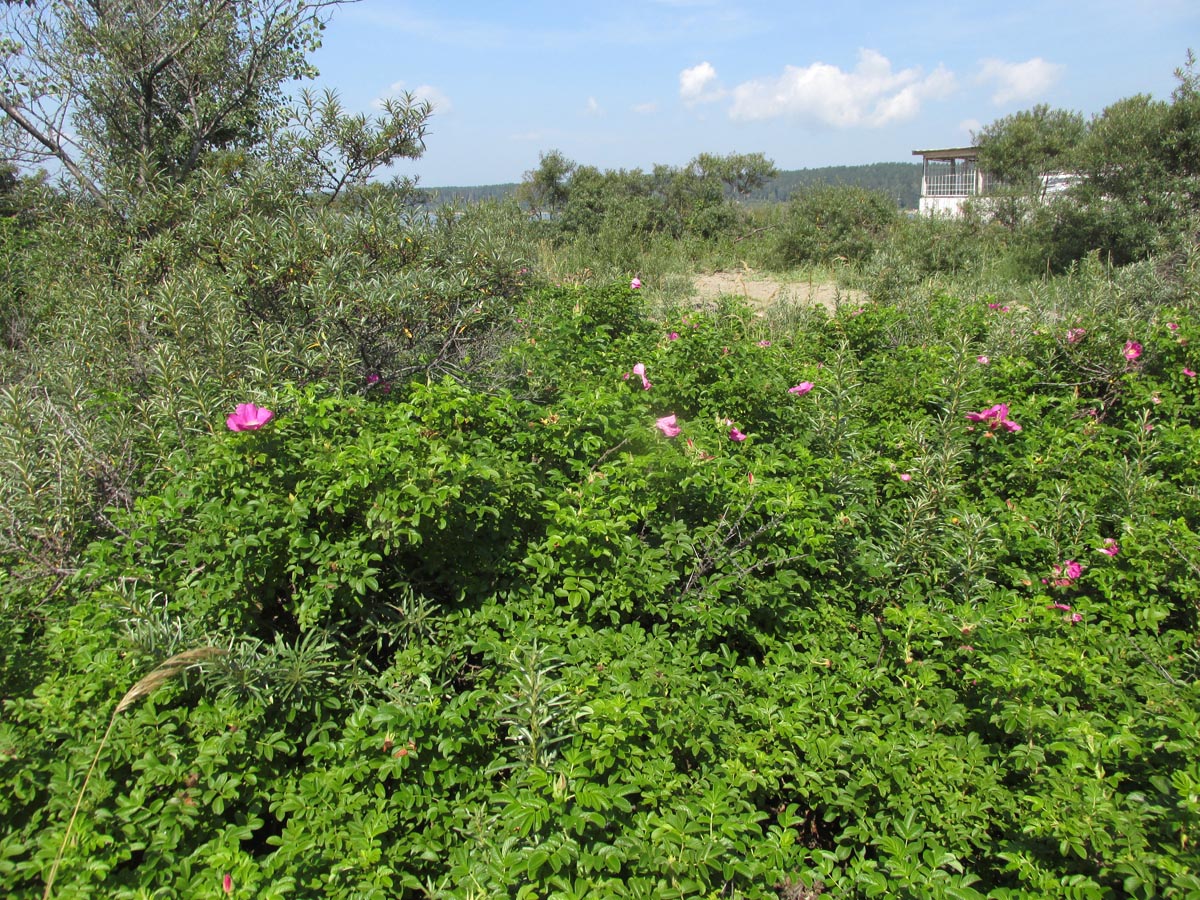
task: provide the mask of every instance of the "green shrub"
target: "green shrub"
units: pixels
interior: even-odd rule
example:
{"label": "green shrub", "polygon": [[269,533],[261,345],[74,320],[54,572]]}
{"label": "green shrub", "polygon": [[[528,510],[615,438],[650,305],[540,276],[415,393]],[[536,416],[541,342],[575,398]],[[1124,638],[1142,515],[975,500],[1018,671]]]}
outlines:
{"label": "green shrub", "polygon": [[776,237],[775,264],[778,268],[788,268],[812,263],[829,264],[836,260],[858,265],[871,257],[879,242],[898,217],[895,201],[883,194],[848,186],[822,186],[806,190],[790,199],[785,219]]}
{"label": "green shrub", "polygon": [[[771,897],[819,883],[842,896],[1046,896],[1190,896],[1197,891],[1197,768],[1200,507],[1189,487],[1199,410],[1188,340],[1200,326],[1186,310],[1095,309],[1076,341],[1057,328],[1031,335],[1040,311],[944,294],[910,312],[878,303],[772,329],[729,302],[712,315],[680,310],[661,323],[641,316],[642,295],[621,284],[542,291],[518,310],[517,337],[505,355],[512,391],[424,379],[335,399],[321,385],[277,392],[276,417],[259,432],[213,434],[167,460],[173,477],[113,521],[119,536],[93,544],[45,636],[37,687],[10,690],[1,731],[0,872],[14,897],[40,890],[100,736],[113,719],[56,881],[58,896],[214,893],[228,872],[237,891],[343,897],[500,894]],[[209,650],[112,717],[115,705],[144,674],[188,647]],[[680,433],[671,438],[654,423],[672,414]]]}

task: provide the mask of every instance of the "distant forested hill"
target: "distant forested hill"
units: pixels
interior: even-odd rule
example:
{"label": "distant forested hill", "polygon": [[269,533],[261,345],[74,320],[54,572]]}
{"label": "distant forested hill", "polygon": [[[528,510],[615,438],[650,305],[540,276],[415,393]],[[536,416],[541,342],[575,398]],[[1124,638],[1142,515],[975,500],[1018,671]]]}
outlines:
{"label": "distant forested hill", "polygon": [[[826,167],[783,171],[746,198],[752,202],[784,202],[795,192],[809,186],[828,184],[847,184],[880,191],[894,198],[900,208],[915,209],[918,204],[921,174],[921,165],[917,163],[878,163],[866,165]],[[513,183],[491,185],[431,187],[422,189],[434,204],[455,201],[469,203],[505,198],[513,194],[519,185]]]}
{"label": "distant forested hill", "polygon": [[787,200],[793,193],[813,185],[836,184],[853,185],[882,192],[896,199],[899,207],[913,210],[918,206],[922,166],[918,163],[877,163],[867,165],[826,167],[783,171],[761,188],[748,196],[751,201],[781,202]]}
{"label": "distant forested hill", "polygon": [[504,199],[514,194],[519,185],[516,183],[494,184],[496,185],[466,186],[422,187],[422,192],[435,204],[454,202],[475,203],[484,201]]}

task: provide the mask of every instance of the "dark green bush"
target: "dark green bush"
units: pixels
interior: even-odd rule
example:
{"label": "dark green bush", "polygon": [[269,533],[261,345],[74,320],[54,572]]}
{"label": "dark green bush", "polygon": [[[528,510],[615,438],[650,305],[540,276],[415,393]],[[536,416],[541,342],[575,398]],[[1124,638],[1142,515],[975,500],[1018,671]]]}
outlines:
{"label": "dark green bush", "polygon": [[[1031,311],[942,295],[912,323],[901,308],[872,305],[764,333],[736,306],[652,322],[639,314],[640,295],[621,285],[544,292],[522,307],[507,362],[516,391],[479,392],[449,379],[395,383],[390,392],[335,398],[320,386],[278,392],[275,419],[258,432],[214,434],[166,461],[174,477],[114,520],[117,537],[91,545],[43,646],[37,687],[10,690],[1,731],[0,872],[12,897],[38,892],[59,845],[83,777],[118,700],[161,660],[190,647],[203,653],[193,668],[162,677],[114,718],[57,880],[58,896],[215,893],[228,872],[237,891],[343,897],[499,894],[776,897],[784,887],[821,884],[842,896],[1028,897],[1193,896],[1200,829],[1197,758],[1200,507],[1188,486],[1200,413],[1188,341],[1200,325],[1182,309],[1137,319],[1096,311],[1076,341],[1055,330],[1030,335]],[[672,414],[681,433],[669,438],[654,422]]]}
{"label": "dark green bush", "polygon": [[776,237],[775,264],[779,269],[814,263],[827,264],[838,261],[859,265],[873,254],[880,240],[895,222],[898,215],[895,201],[886,195],[851,186],[822,186],[808,189],[793,197],[789,203],[786,216]]}

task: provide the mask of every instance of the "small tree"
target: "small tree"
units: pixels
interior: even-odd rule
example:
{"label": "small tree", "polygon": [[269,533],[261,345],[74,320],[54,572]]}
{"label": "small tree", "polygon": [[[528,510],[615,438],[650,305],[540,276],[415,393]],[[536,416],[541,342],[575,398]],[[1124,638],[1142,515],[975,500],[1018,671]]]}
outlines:
{"label": "small tree", "polygon": [[400,158],[416,159],[423,153],[426,126],[433,107],[427,102],[418,102],[412,94],[385,99],[381,116],[351,115],[345,112],[336,93],[329,90],[320,95],[304,90],[298,104],[287,111],[284,127],[272,138],[272,155],[279,158],[280,163],[298,168],[300,182],[310,189],[324,194],[327,204],[331,204],[344,189],[364,184],[375,171]]}
{"label": "small tree", "polygon": [[870,257],[899,216],[895,201],[883,193],[849,185],[818,185],[794,195],[788,205],[775,248],[775,264],[782,269],[813,263],[827,264],[838,261],[859,265]]}
{"label": "small tree", "polygon": [[103,200],[108,189],[123,182],[142,188],[154,177],[186,178],[210,149],[251,148],[263,141],[267,115],[280,104],[282,83],[313,74],[306,54],[317,46],[326,11],[344,0],[34,0],[0,6],[5,38],[0,45],[0,109],[6,118],[0,136],[12,158],[28,164],[55,158],[89,192]]}
{"label": "small tree", "polygon": [[568,159],[558,149],[539,154],[539,167],[525,173],[519,192],[520,199],[529,204],[536,214],[546,213],[551,216],[557,215],[565,207],[570,195],[569,184],[572,176],[576,169],[576,163]]}
{"label": "small tree", "polygon": [[760,153],[741,154],[733,153],[724,156],[702,153],[689,164],[689,169],[702,179],[715,179],[723,183],[728,194],[739,199],[744,197],[763,185],[778,173],[773,162]]}
{"label": "small tree", "polygon": [[1022,191],[1039,194],[1043,192],[1042,175],[1071,168],[1073,155],[1087,134],[1087,125],[1081,113],[1057,109],[1041,104],[1031,109],[998,119],[973,136],[979,147],[979,166],[1005,184]]}

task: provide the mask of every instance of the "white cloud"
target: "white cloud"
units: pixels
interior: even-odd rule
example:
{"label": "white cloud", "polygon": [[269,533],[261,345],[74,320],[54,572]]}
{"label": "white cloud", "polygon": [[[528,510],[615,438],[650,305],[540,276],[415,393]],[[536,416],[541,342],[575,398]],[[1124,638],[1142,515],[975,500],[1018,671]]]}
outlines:
{"label": "white cloud", "polygon": [[385,92],[370,104],[376,109],[381,109],[385,99],[397,97],[407,92],[412,93],[416,100],[429,102],[435,113],[448,113],[453,107],[450,98],[440,89],[431,85],[424,84],[408,89],[404,81],[398,81],[391,84]]}
{"label": "white cloud", "polygon": [[759,120],[788,117],[817,121],[834,127],[877,126],[911,119],[917,115],[924,100],[947,96],[955,87],[954,75],[942,66],[927,75],[918,66],[894,72],[889,60],[877,51],[864,49],[859,51],[858,63],[853,71],[845,71],[835,66],[818,62],[805,67],[785,66],[783,73],[776,77],[747,81],[734,88],[730,117],[739,120]]}
{"label": "white cloud", "polygon": [[658,104],[655,102],[648,102],[635,105],[631,108],[633,112],[644,115],[656,113],[659,108]]}
{"label": "white cloud", "polygon": [[979,119],[969,118],[960,122],[958,127],[960,131],[970,136],[970,140],[974,140],[974,134],[979,132],[983,124]]}
{"label": "white cloud", "polygon": [[591,96],[588,96],[586,104],[586,110],[589,115],[603,115],[603,109],[595,98]]}
{"label": "white cloud", "polygon": [[679,76],[680,90],[680,96],[684,103],[689,106],[718,99],[725,94],[717,82],[717,73],[713,66],[706,61],[695,66],[682,70]]}
{"label": "white cloud", "polygon": [[1039,98],[1059,79],[1065,70],[1065,66],[1048,62],[1038,56],[1023,62],[1012,63],[992,58],[983,60],[976,80],[980,83],[994,83],[996,87],[992,97],[993,102],[1000,105],[1019,100]]}

